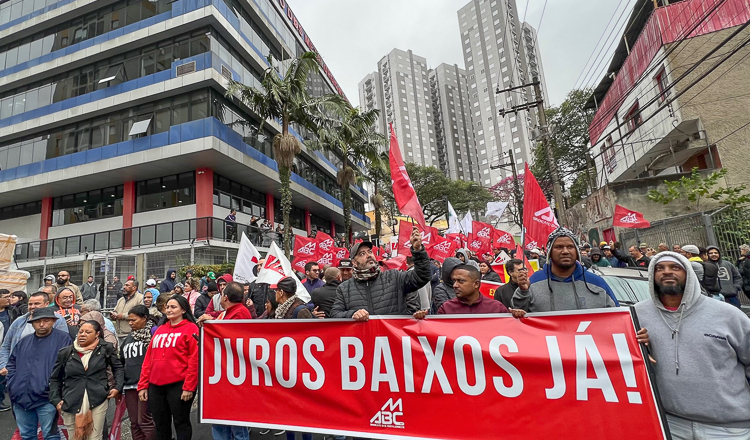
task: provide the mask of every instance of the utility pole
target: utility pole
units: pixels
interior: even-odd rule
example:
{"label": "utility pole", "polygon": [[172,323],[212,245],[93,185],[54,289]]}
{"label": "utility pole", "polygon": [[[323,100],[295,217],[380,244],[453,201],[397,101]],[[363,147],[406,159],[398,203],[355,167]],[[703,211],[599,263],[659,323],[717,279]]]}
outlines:
{"label": "utility pole", "polygon": [[513,184],[514,188],[513,189],[518,215],[522,222],[523,216],[523,197],[522,197],[518,180],[518,176],[516,164],[513,150],[512,148],[508,151],[510,163],[503,163],[495,165],[490,166],[490,169],[494,169],[503,168],[510,166],[512,171],[513,179],[514,177]]}
{"label": "utility pole", "polygon": [[557,165],[554,160],[551,148],[549,144],[549,128],[547,125],[545,110],[539,81],[537,77],[533,77],[532,81],[537,101],[538,116],[540,125],[540,130],[542,130],[542,145],[545,150],[548,166],[552,180],[555,201],[558,209],[559,221],[560,225],[567,225],[567,215]]}
{"label": "utility pole", "polygon": [[[557,207],[558,220],[561,225],[567,225],[567,216],[561,184],[557,166],[553,158],[551,149],[549,145],[549,134],[544,107],[544,102],[540,87],[540,83],[537,77],[532,77],[532,83],[513,87],[503,90],[497,89],[495,94],[498,94],[523,88],[533,86],[535,93],[535,101],[514,106],[508,109],[499,109],[499,115],[504,116],[511,112],[515,114],[522,110],[529,110],[536,107],[538,114],[540,129],[542,133],[542,146],[544,149],[548,167],[552,179],[554,196]],[[512,160],[513,168],[515,168],[515,160]],[[515,191],[518,191],[516,181],[516,187]],[[513,157],[511,149],[511,158]]]}

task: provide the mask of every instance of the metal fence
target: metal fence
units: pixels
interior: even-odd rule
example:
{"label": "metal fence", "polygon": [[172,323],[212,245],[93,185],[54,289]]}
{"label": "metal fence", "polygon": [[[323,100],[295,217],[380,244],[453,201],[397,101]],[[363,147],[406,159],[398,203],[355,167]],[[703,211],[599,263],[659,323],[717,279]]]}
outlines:
{"label": "metal fence", "polygon": [[[646,243],[649,247],[656,248],[659,243],[666,243],[671,249],[674,244],[682,246],[690,244],[700,247],[718,246],[724,259],[734,264],[738,261],[740,254],[740,245],[750,243],[750,206],[743,206],[738,208],[725,207],[715,211],[696,213],[661,220],[652,222],[650,228],[628,230],[620,233],[620,241],[626,251],[631,246],[637,246],[641,243]],[[750,304],[750,299],[743,294],[739,294],[742,304]]]}

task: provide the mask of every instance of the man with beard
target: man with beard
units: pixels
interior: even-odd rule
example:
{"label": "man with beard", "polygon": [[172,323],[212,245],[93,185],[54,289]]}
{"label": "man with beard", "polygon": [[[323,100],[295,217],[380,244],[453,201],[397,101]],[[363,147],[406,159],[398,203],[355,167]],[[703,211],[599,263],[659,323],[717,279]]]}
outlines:
{"label": "man with beard", "polygon": [[[418,228],[414,228],[410,239],[411,245],[411,251],[414,261],[414,270],[408,271],[393,270],[381,271],[372,250],[373,244],[369,242],[361,242],[356,244],[351,248],[350,257],[353,261],[354,271],[352,278],[338,286],[331,314],[333,318],[352,318],[358,321],[367,321],[370,315],[407,315],[407,294],[416,290],[427,284],[431,279],[431,273],[429,257],[421,242],[421,235]],[[425,310],[419,310],[415,315],[420,314],[424,317]]]}
{"label": "man with beard", "polygon": [[521,309],[527,312],[538,312],[615,307],[619,305],[612,291],[605,281],[597,275],[586,271],[580,261],[580,253],[576,237],[572,232],[561,226],[550,235],[547,244],[549,261],[529,278],[527,274],[520,274],[516,281],[519,286],[512,299],[513,308]]}
{"label": "man with beard", "polygon": [[81,305],[84,301],[82,295],[78,286],[70,282],[70,275],[68,271],[63,270],[59,271],[56,282],[58,290],[63,287],[67,287],[74,293],[75,297],[75,304]]}
{"label": "man with beard", "polygon": [[474,266],[465,265],[460,265],[453,269],[452,274],[453,288],[455,292],[455,298],[449,300],[443,303],[438,310],[437,314],[476,314],[509,313],[508,309],[500,302],[486,297],[480,292],[481,278],[481,273]]}
{"label": "man with beard", "polygon": [[750,320],[737,308],[720,301],[712,301],[701,294],[700,284],[688,259],[673,252],[662,252],[657,255],[649,268],[649,286],[651,301],[643,301],[635,305],[640,324],[649,330],[651,348],[657,362],[654,366],[656,380],[672,437],[676,440],[697,439],[750,439],[750,386],[747,378],[750,371]]}

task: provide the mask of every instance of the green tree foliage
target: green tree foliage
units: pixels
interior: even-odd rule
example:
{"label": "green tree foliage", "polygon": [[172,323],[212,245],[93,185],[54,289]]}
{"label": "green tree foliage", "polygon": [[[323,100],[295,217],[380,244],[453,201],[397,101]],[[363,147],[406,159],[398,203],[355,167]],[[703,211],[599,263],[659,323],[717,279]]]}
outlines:
{"label": "green tree foliage", "polygon": [[226,96],[236,96],[262,118],[262,122],[258,132],[262,133],[263,124],[268,120],[279,120],[283,130],[273,138],[274,158],[278,165],[280,184],[281,206],[284,228],[283,242],[285,255],[289,259],[291,248],[292,230],[289,219],[292,206],[291,181],[291,172],[294,159],[301,151],[302,143],[288,130],[293,123],[315,133],[323,126],[332,124],[347,106],[346,100],[338,94],[329,94],[318,97],[309,95],[307,84],[310,74],[320,69],[315,52],[306,52],[299,57],[281,64],[289,66],[281,76],[273,56],[268,57],[268,67],[263,73],[261,83],[263,91],[232,80]]}
{"label": "green tree foliage", "polygon": [[705,177],[699,172],[698,168],[693,168],[690,176],[682,176],[679,180],[671,181],[664,181],[666,191],[651,190],[647,196],[651,201],[665,205],[675,202],[686,207],[686,212],[701,212],[705,207],[705,203],[711,200],[718,202],[723,205],[735,208],[750,201],[745,184],[731,187],[716,187],[721,179],[725,178],[727,172],[726,168],[713,172]]}
{"label": "green tree foliage", "polygon": [[342,160],[343,165],[337,176],[337,182],[342,190],[342,197],[344,220],[345,238],[348,248],[351,225],[351,196],[350,185],[355,183],[360,176],[360,169],[354,164],[362,164],[378,160],[379,151],[386,140],[384,135],[376,131],[375,124],[378,120],[379,110],[375,109],[364,111],[348,106],[347,111],[343,114],[341,119],[331,124],[326,124],[320,127],[316,134],[318,138],[307,142],[308,146],[313,149],[321,149],[331,151]]}
{"label": "green tree foliage", "polygon": [[[447,216],[447,202],[449,201],[457,212],[465,212],[470,210],[474,212],[485,210],[487,202],[495,200],[492,194],[485,188],[475,182],[452,180],[445,176],[442,171],[434,167],[425,167],[412,163],[406,163],[406,168],[424,212],[426,221],[431,225],[440,218]],[[387,207],[393,207],[393,212],[398,213],[392,193],[392,187],[388,185],[383,192]]]}
{"label": "green tree foliage", "polygon": [[[595,188],[595,175],[594,165],[589,155],[589,136],[588,129],[593,116],[593,111],[585,109],[585,104],[591,94],[591,90],[575,89],[570,92],[563,103],[558,107],[551,107],[545,111],[549,127],[549,137],[548,146],[552,151],[553,158],[557,166],[563,188],[571,188],[571,202],[580,200],[581,193],[590,194]],[[552,198],[552,186],[543,184],[552,181],[543,144],[539,142],[534,151],[534,165],[530,168],[545,191],[548,199]],[[572,187],[583,173],[584,177],[578,182],[577,197],[572,197]],[[586,191],[582,191],[580,185],[584,185]]]}

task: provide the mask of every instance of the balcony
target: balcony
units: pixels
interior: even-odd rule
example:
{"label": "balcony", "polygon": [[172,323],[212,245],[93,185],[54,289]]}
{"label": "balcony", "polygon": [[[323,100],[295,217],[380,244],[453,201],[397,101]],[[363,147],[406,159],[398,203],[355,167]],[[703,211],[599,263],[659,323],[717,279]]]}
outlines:
{"label": "balcony", "polygon": [[20,244],[16,245],[15,261],[20,262],[75,256],[90,253],[102,253],[177,244],[188,244],[194,241],[214,240],[224,242],[238,242],[243,232],[249,237],[255,246],[268,248],[274,240],[281,246],[281,235],[272,231],[265,231],[242,224],[230,224],[219,218],[205,217],[103,232],[45,240]]}

